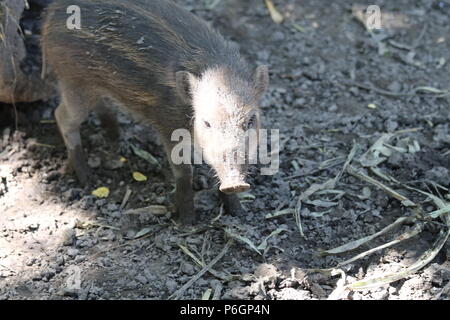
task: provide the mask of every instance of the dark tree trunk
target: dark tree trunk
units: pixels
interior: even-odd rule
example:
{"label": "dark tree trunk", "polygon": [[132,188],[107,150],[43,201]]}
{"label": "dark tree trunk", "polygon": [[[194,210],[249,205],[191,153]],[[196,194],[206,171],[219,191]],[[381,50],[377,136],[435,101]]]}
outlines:
{"label": "dark tree trunk", "polygon": [[50,79],[41,77],[41,65],[37,68],[31,68],[27,73],[21,66],[28,52],[20,26],[20,21],[27,4],[24,0],[0,0],[0,102],[6,103],[21,102],[31,102],[39,100],[45,100],[51,97],[54,93],[54,85]]}

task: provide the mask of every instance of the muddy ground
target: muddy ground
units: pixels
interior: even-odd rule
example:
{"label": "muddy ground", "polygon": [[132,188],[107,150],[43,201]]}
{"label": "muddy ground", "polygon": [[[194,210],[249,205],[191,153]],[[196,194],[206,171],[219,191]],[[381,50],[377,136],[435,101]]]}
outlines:
{"label": "muddy ground", "polygon": [[[415,227],[418,222],[410,221],[354,251],[338,255],[322,256],[320,252],[378,232],[402,216],[413,216],[416,212],[374,185],[344,172],[331,192],[316,193],[303,202],[300,211],[301,233],[293,211],[299,198],[311,185],[323,183],[339,174],[354,145],[358,146],[351,165],[397,191],[429,212],[440,208],[428,197],[404,186],[415,187],[450,202],[450,96],[445,94],[450,87],[450,1],[359,1],[360,5],[378,4],[389,19],[385,21],[388,28],[371,35],[352,14],[353,1],[286,0],[273,2],[286,19],[281,25],[274,23],[262,1],[222,0],[210,8],[211,1],[177,0],[183,5],[212,23],[229,39],[239,44],[244,55],[255,64],[270,64],[271,86],[262,103],[263,127],[281,130],[280,172],[273,176],[260,176],[256,167],[253,171],[251,192],[242,198],[247,215],[235,217],[222,215],[208,167],[197,167],[195,181],[197,207],[201,214],[201,223],[194,227],[177,227],[166,214],[154,210],[163,206],[170,210],[173,179],[157,136],[151,128],[135,123],[126,115],[120,115],[122,134],[120,150],[113,150],[105,141],[97,119],[93,115],[83,128],[85,145],[98,187],[109,187],[110,195],[104,200],[92,195],[93,188],[82,188],[74,177],[63,173],[66,158],[65,149],[54,122],[53,113],[57,101],[17,106],[20,122],[19,131],[14,128],[12,106],[0,104],[0,299],[201,299],[204,294],[220,299],[344,299],[449,299],[450,241],[446,242],[432,261],[419,271],[403,279],[377,288],[360,291],[336,290],[342,284],[341,277],[306,271],[318,268],[330,268],[360,253],[393,240],[398,235]],[[443,219],[426,223],[419,235],[339,268],[346,273],[345,284],[388,272],[395,272],[414,263],[437,239],[441,230],[447,230]],[[377,166],[379,175],[370,167],[362,168],[362,156],[383,134],[394,133],[392,154]],[[153,165],[133,152],[132,145],[153,155],[160,165]],[[131,175],[137,170],[147,176],[147,182],[136,182]],[[205,274],[195,277],[199,272],[216,258],[221,258]],[[280,211],[285,214],[271,219],[265,216]],[[258,254],[245,239],[260,247]],[[138,212],[131,210],[150,206],[154,208]]]}

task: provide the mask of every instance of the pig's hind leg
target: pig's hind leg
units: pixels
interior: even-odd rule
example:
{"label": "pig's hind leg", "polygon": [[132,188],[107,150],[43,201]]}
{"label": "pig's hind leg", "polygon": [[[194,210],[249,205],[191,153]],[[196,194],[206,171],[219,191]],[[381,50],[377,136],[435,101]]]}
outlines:
{"label": "pig's hind leg", "polygon": [[99,119],[102,127],[105,131],[106,137],[110,143],[114,145],[115,147],[118,146],[118,142],[120,137],[120,131],[115,110],[111,107],[106,104],[111,102],[101,99],[95,108],[95,112]]}
{"label": "pig's hind leg", "polygon": [[96,103],[95,99],[89,97],[84,90],[74,85],[70,85],[64,82],[60,82],[61,96],[61,102],[55,112],[55,117],[60,131],[68,151],[68,160],[69,164],[76,174],[80,182],[84,185],[88,184],[90,175],[82,145],[80,133],[80,126],[87,118],[90,112]]}

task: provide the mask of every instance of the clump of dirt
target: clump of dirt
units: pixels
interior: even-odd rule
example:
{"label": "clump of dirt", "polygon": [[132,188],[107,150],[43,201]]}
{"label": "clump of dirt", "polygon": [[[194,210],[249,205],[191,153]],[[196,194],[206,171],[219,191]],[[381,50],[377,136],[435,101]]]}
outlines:
{"label": "clump of dirt", "polygon": [[[240,46],[243,53],[256,64],[270,64],[272,85],[262,104],[263,128],[281,130],[280,169],[275,176],[261,176],[256,168],[252,177],[252,191],[241,198],[247,212],[244,216],[233,217],[222,214],[214,184],[207,167],[196,167],[196,204],[203,221],[195,227],[179,227],[171,221],[173,178],[156,134],[147,126],[132,122],[126,115],[120,115],[122,134],[119,150],[113,150],[105,141],[97,119],[92,116],[83,127],[84,144],[96,182],[95,188],[108,187],[111,195],[104,199],[92,195],[93,189],[81,187],[73,176],[64,173],[65,149],[53,119],[54,102],[19,106],[21,128],[16,131],[11,121],[1,121],[0,137],[0,299],[166,299],[174,296],[184,299],[199,299],[206,293],[219,299],[448,299],[450,246],[448,240],[430,264],[407,278],[370,290],[338,292],[342,273],[333,276],[310,271],[319,268],[331,268],[361,252],[385,243],[416,226],[412,220],[353,252],[325,256],[318,253],[379,232],[400,217],[414,217],[414,212],[383,190],[344,171],[331,193],[316,193],[301,204],[299,221],[294,214],[300,196],[314,184],[322,184],[339,175],[354,145],[358,145],[352,164],[359,164],[365,153],[386,133],[396,134],[396,138],[388,141],[394,151],[376,166],[380,171],[375,173],[369,165],[360,171],[380,181],[430,212],[439,208],[428,197],[404,186],[422,190],[448,202],[450,183],[450,97],[446,93],[450,79],[448,24],[448,1],[374,1],[384,11],[404,23],[371,35],[352,14],[353,2],[341,0],[332,3],[315,1],[273,1],[286,20],[280,25],[273,22],[262,1],[221,1],[211,8],[198,1],[178,0],[178,2],[210,22],[228,38]],[[434,242],[446,227],[441,220],[426,225],[420,234],[396,245],[367,256],[343,267],[347,284],[413,264]],[[155,157],[159,165],[149,163],[136,150],[145,150]],[[136,182],[131,175],[137,170],[148,177],[147,182]],[[182,287],[193,278],[197,279],[190,287]],[[374,2],[360,1],[359,5],[366,7]],[[10,106],[2,105],[0,111],[5,114]],[[397,184],[382,177],[395,177]]]}

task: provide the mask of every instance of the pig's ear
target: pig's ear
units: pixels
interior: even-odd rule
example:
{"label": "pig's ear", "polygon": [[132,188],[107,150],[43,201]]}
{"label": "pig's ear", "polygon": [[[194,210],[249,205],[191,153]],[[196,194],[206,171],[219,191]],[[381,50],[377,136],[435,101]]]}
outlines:
{"label": "pig's ear", "polygon": [[182,100],[187,103],[191,103],[192,101],[192,97],[193,87],[196,81],[196,77],[194,75],[187,71],[178,71],[180,72],[176,72],[176,84],[178,93]]}
{"label": "pig's ear", "polygon": [[264,65],[257,67],[254,78],[255,84],[256,94],[260,97],[264,94],[267,89],[269,85],[269,72],[268,67],[267,65]]}

